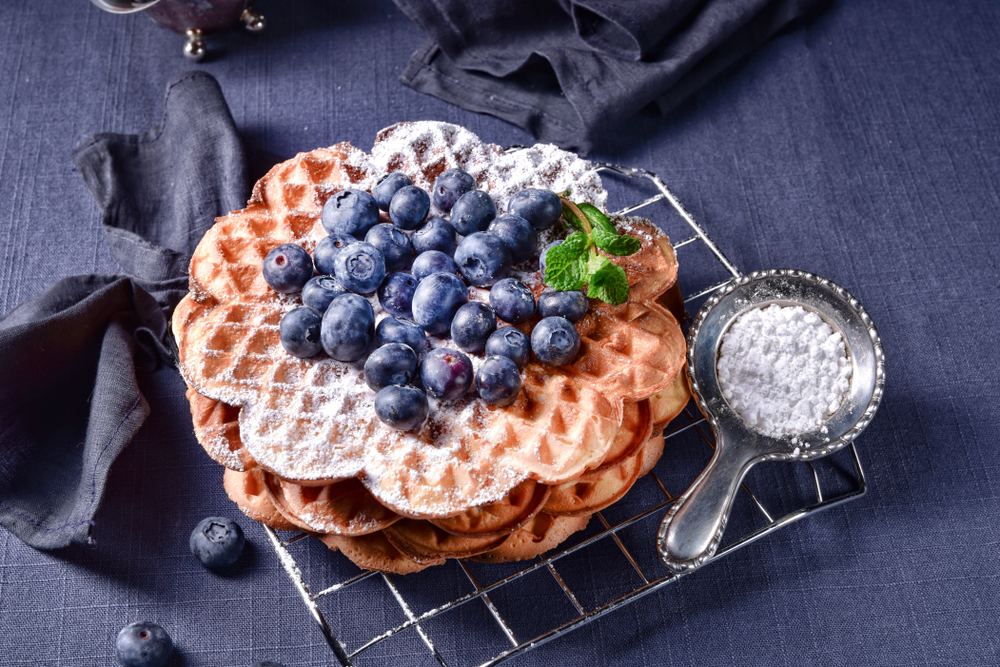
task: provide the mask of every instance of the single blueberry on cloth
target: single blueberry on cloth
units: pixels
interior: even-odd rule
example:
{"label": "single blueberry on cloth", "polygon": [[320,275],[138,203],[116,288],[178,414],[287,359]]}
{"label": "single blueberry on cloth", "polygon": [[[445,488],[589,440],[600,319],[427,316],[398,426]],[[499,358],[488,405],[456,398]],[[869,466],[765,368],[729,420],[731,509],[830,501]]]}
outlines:
{"label": "single blueberry on cloth", "polygon": [[91,540],[91,528],[111,464],[139,429],[151,409],[139,390],[136,377],[175,357],[167,323],[173,308],[188,290],[187,268],[191,253],[215,218],[243,205],[249,190],[244,149],[217,81],[205,72],[188,72],[175,77],[167,87],[163,121],[148,132],[135,135],[99,134],[86,138],[71,156],[102,212],[102,227],[123,275],[90,275],[65,278],[0,318],[0,524],[35,548],[50,549]]}

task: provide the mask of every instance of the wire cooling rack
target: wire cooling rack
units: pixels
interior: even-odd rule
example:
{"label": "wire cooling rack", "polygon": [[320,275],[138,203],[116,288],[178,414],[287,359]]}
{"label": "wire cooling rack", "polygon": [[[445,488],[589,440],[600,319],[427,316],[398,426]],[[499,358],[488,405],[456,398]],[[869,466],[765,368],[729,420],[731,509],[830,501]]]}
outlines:
{"label": "wire cooling rack", "polygon": [[[494,565],[454,560],[407,577],[360,569],[303,533],[285,535],[263,526],[283,566],[337,660],[343,666],[387,665],[387,658],[405,656],[410,664],[489,667],[524,653],[673,583],[680,576],[667,570],[656,557],[655,534],[662,517],[709,460],[715,446],[713,433],[691,402],[682,414],[669,424],[663,456],[654,471],[641,479],[622,500],[594,515],[587,529],[564,542],[558,549],[534,560]],[[841,452],[813,462],[756,467],[743,482],[722,546],[709,563],[807,516],[863,496],[867,482],[854,443]],[[600,163],[612,204],[618,198],[627,203],[616,213],[624,215],[639,211],[680,241],[674,243],[680,265],[684,307],[693,313],[704,299],[740,272],[655,173],[635,168]]]}

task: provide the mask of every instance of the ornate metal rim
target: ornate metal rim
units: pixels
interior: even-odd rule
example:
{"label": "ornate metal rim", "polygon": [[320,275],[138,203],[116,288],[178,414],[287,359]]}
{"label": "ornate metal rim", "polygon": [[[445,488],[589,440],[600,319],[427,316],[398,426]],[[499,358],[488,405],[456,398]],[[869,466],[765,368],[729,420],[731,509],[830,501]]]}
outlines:
{"label": "ornate metal rim", "polygon": [[872,343],[875,362],[875,385],[871,397],[862,415],[853,427],[837,438],[821,446],[802,451],[797,455],[776,453],[762,456],[762,460],[777,461],[807,461],[827,455],[843,447],[856,438],[871,423],[883,397],[885,381],[885,359],[880,337],[872,319],[859,301],[844,288],[830,280],[809,272],[792,269],[770,269],[757,271],[734,278],[724,284],[703,304],[691,325],[687,338],[687,365],[693,393],[700,411],[705,415],[714,432],[719,428],[718,416],[710,411],[703,397],[694,368],[696,347],[695,343],[706,317],[719,302],[736,289],[760,280],[778,277],[803,278],[818,283],[843,298],[859,317],[867,330]]}

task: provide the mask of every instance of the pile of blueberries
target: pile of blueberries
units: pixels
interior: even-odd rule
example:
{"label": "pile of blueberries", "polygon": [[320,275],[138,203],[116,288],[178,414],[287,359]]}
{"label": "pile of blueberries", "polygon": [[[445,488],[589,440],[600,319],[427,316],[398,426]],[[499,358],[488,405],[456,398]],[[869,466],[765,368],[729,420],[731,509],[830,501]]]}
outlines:
{"label": "pile of blueberries", "polygon": [[[272,250],[263,261],[263,275],[270,288],[287,295],[301,291],[302,306],[287,313],[280,323],[280,339],[287,353],[306,359],[322,352],[341,362],[364,362],[364,380],[377,394],[374,408],[379,419],[396,430],[410,430],[422,424],[428,413],[427,393],[446,402],[460,398],[475,384],[479,396],[493,406],[512,404],[521,389],[520,371],[531,353],[544,364],[559,366],[573,361],[581,342],[573,323],[583,317],[589,305],[584,292],[547,291],[536,300],[527,286],[508,275],[514,265],[537,256],[536,230],[550,227],[561,217],[561,199],[550,190],[521,190],[510,199],[506,213],[500,216],[489,193],[476,189],[473,176],[458,168],[441,173],[433,185],[433,201],[438,210],[450,213],[450,219],[428,217],[432,197],[400,172],[384,176],[370,193],[352,188],[339,192],[325,203],[320,220],[329,235],[318,243],[312,256],[301,246],[286,243]],[[442,347],[423,354],[428,335],[451,338],[460,350]],[[375,312],[365,296],[375,292],[388,315],[375,326]],[[489,304],[469,300],[469,285],[490,289]],[[529,321],[540,315],[529,337],[512,325],[498,328],[498,320],[515,326]],[[487,355],[474,377],[472,361],[463,352]],[[379,223],[379,209],[387,212],[390,223]]]}

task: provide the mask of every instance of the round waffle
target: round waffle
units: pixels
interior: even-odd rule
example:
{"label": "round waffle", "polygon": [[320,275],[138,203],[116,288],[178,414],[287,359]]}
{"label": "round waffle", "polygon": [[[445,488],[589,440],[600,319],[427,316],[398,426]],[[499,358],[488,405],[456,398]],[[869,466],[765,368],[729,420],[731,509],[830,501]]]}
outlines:
{"label": "round waffle", "polygon": [[[528,186],[573,191],[573,198],[602,207],[606,196],[591,164],[548,145],[506,153],[458,127],[440,123],[404,123],[380,132],[370,156],[346,144],[302,154],[273,168],[256,186],[247,208],[220,218],[198,246],[191,264],[191,292],[176,309],[173,324],[197,438],[212,458],[226,466],[226,491],[245,513],[274,527],[306,529],[362,567],[408,573],[456,556],[498,561],[534,557],[585,526],[590,513],[620,498],[639,476],[649,471],[663,452],[662,421],[673,417],[686,404],[688,387],[683,374],[684,338],[668,307],[684,314],[675,295],[676,261],[668,239],[652,224],[639,218],[617,218],[614,224],[641,239],[641,250],[633,256],[608,258],[624,268],[630,284],[630,302],[614,307],[595,302],[580,323],[581,352],[571,365],[554,369],[531,361],[522,371],[523,390],[512,405],[496,409],[471,396],[451,404],[433,404],[430,418],[417,433],[400,433],[386,428],[372,415],[372,393],[363,383],[360,367],[321,357],[302,361],[283,352],[278,337],[279,319],[299,302],[268,289],[259,270],[264,255],[279,244],[293,241],[311,251],[325,234],[318,217],[323,204],[333,193],[352,186],[368,190],[383,173],[403,171],[425,190],[443,170],[458,166],[469,172],[503,209],[509,196]],[[543,288],[536,270],[522,265],[513,274],[539,293]],[[471,289],[470,298],[484,300],[486,291]],[[451,342],[431,339],[434,346]]]}
{"label": "round waffle", "polygon": [[[247,208],[220,218],[196,249],[191,265],[191,292],[176,309],[173,322],[183,376],[199,394],[239,408],[240,433],[247,456],[280,479],[320,487],[357,477],[380,503],[405,516],[444,518],[499,499],[527,478],[554,485],[569,481],[601,463],[612,445],[625,402],[642,399],[670,385],[684,361],[684,340],[675,319],[655,301],[676,279],[676,263],[666,238],[652,225],[631,218],[627,222],[643,242],[637,256],[613,259],[625,268],[634,296],[628,304],[616,307],[596,305],[579,324],[582,351],[574,365],[556,369],[529,362],[524,371],[522,392],[513,405],[495,409],[471,396],[453,404],[432,406],[432,415],[418,432],[401,434],[385,427],[373,416],[370,394],[357,367],[324,358],[301,360],[282,353],[277,328],[283,314],[296,305],[296,300],[273,292],[264,283],[259,266],[267,251],[284,242],[297,242],[310,251],[325,233],[318,218],[323,202],[336,191],[348,187],[370,187],[382,173],[403,169],[419,185],[428,189],[437,173],[455,165],[465,169],[503,205],[511,193],[528,186],[573,190],[575,198],[601,205],[605,197],[591,164],[548,145],[506,154],[460,128],[438,123],[401,124],[380,133],[370,156],[346,144],[301,155],[274,168],[257,185]],[[219,435],[212,451],[228,465],[237,466],[232,450],[226,455]]]}

